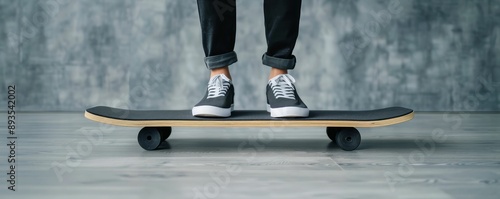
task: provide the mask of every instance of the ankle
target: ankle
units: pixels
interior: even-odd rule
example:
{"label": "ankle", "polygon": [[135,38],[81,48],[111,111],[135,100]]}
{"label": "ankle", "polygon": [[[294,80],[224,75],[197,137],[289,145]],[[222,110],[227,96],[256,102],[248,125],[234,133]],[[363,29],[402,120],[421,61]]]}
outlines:
{"label": "ankle", "polygon": [[224,74],[227,78],[232,79],[230,74],[228,66],[223,67],[219,68],[211,69],[210,76],[211,77],[221,74]]}
{"label": "ankle", "polygon": [[279,75],[286,74],[288,74],[288,70],[284,69],[272,68],[270,72],[269,79],[269,80]]}

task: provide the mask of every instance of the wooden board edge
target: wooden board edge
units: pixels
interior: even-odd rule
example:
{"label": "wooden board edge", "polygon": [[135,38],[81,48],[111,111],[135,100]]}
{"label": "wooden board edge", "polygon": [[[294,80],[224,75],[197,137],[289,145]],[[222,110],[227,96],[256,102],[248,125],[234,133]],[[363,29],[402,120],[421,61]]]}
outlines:
{"label": "wooden board edge", "polygon": [[220,121],[200,120],[196,121],[188,120],[122,120],[104,117],[90,113],[86,111],[84,115],[87,119],[98,122],[112,125],[134,127],[159,126],[184,127],[374,127],[387,126],[405,122],[411,120],[414,116],[414,112],[409,113],[399,117],[375,121],[343,121],[321,120],[264,120],[242,121]]}

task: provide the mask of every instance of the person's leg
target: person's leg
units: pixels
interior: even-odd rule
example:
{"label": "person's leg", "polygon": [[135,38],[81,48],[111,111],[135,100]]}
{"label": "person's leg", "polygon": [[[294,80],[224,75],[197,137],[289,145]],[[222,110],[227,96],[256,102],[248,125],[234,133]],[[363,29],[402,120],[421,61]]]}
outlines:
{"label": "person's leg", "polygon": [[267,66],[271,67],[268,84],[267,83],[266,91],[268,110],[272,117],[306,117],[310,114],[307,107],[300,98],[297,92],[294,84],[295,80],[291,75],[287,74],[288,70],[294,69],[296,61],[295,57],[292,53],[298,36],[299,30],[300,13],[301,5],[301,0],[264,0],[264,8],[266,36],[268,47],[267,51],[262,58],[262,63]]}
{"label": "person's leg", "polygon": [[220,74],[224,74],[230,78],[228,66],[236,62],[237,62],[237,56],[234,50],[236,31],[236,9],[235,0],[199,0],[197,1],[202,33],[202,38],[203,48],[206,56],[205,61],[206,67],[211,70],[211,77]]}
{"label": "person's leg", "polygon": [[301,0],[264,0],[264,8],[265,22],[266,36],[268,47],[267,51],[263,56],[262,61],[264,65],[272,67],[269,78],[270,79],[280,74],[286,74],[288,69],[289,71],[295,67],[295,57],[292,53],[299,33],[299,27],[301,4]]}
{"label": "person's leg", "polygon": [[193,116],[214,117],[229,117],[233,109],[234,93],[234,88],[231,81],[228,66],[238,61],[234,50],[236,27],[236,13],[235,0],[198,0],[198,8],[202,33],[203,48],[205,53],[205,63],[207,68],[211,71],[209,83],[204,98],[193,107],[192,112]]}

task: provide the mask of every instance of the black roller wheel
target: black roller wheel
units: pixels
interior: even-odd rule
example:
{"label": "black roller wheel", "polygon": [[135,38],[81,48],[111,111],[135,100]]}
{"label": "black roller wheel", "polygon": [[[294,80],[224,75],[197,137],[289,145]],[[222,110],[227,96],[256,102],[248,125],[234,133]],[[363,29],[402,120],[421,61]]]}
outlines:
{"label": "black roller wheel", "polygon": [[343,128],[338,132],[337,133],[335,137],[335,141],[340,148],[346,151],[351,151],[356,149],[359,145],[361,141],[361,137],[359,132],[356,128],[350,127],[345,127],[347,128]]}
{"label": "black roller wheel", "polygon": [[171,135],[172,129],[171,127],[156,127],[159,131],[162,139],[160,140],[164,141]]}
{"label": "black roller wheel", "polygon": [[333,141],[335,141],[336,134],[343,128],[339,127],[327,127],[326,130],[327,136]]}
{"label": "black roller wheel", "polygon": [[165,129],[161,129],[164,127],[159,128],[157,127],[143,127],[138,134],[138,142],[141,147],[146,150],[154,150],[158,148],[158,147],[164,139],[166,139],[170,133],[166,133]]}

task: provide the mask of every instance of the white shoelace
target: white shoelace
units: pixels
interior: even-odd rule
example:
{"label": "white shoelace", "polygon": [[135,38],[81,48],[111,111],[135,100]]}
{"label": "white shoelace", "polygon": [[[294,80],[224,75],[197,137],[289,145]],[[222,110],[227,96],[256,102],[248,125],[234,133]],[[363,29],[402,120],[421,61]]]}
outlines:
{"label": "white shoelace", "polygon": [[212,98],[220,97],[221,96],[225,96],[230,86],[230,80],[226,77],[222,75],[216,75],[210,79],[208,86],[208,94],[207,99]]}
{"label": "white shoelace", "polygon": [[294,86],[295,80],[292,76],[288,74],[283,74],[285,75],[279,75],[275,77],[268,81],[270,85],[274,95],[277,98],[283,98],[295,100],[294,90],[295,90]]}

